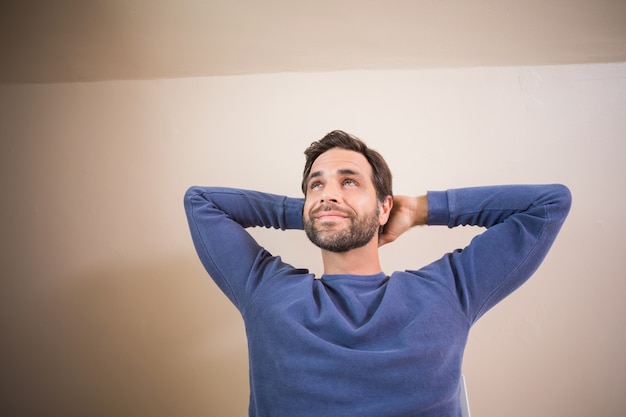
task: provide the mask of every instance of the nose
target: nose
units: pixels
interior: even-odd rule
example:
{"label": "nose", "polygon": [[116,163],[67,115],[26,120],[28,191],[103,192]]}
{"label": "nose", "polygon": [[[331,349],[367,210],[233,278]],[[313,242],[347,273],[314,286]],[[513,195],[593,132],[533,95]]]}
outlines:
{"label": "nose", "polygon": [[322,203],[329,203],[327,202],[335,203],[339,203],[340,195],[339,191],[335,185],[327,183],[324,187],[322,194],[321,192],[320,201]]}

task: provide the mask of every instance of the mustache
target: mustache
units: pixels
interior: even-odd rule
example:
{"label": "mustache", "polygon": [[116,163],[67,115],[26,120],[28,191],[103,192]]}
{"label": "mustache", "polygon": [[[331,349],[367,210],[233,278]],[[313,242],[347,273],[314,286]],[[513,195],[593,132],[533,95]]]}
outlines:
{"label": "mustache", "polygon": [[313,215],[315,215],[321,212],[325,212],[332,211],[340,213],[345,215],[351,217],[351,213],[343,208],[337,204],[333,203],[327,203],[323,205],[322,205],[310,213]]}

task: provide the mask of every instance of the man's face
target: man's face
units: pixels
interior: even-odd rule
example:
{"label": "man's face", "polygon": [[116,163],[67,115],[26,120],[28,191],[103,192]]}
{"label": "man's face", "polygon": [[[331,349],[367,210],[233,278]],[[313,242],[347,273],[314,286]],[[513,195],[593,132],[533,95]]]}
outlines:
{"label": "man's face", "polygon": [[386,214],[381,215],[380,206],[372,180],[372,168],[363,155],[357,152],[338,148],[334,148],[319,156],[313,163],[307,185],[307,191],[303,213],[304,228],[309,239],[320,248],[334,252],[344,252],[364,246],[372,240],[380,226],[386,221]]}

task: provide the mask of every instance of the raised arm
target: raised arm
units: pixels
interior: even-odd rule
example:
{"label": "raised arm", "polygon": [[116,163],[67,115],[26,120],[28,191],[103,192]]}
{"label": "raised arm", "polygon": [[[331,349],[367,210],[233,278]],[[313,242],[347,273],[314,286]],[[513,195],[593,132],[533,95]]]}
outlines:
{"label": "raised arm", "polygon": [[199,257],[206,270],[221,289],[241,311],[264,277],[268,277],[284,268],[292,268],[266,252],[244,229],[257,226],[280,229],[301,229],[303,200],[259,192],[236,189],[212,187],[191,187],[185,195],[185,208],[192,238]]}
{"label": "raised arm", "polygon": [[467,188],[444,191],[429,192],[427,197],[412,198],[406,197],[394,198],[394,211],[381,238],[383,244],[391,241],[412,226],[423,224],[453,227],[464,225],[487,227],[486,231],[475,237],[466,248],[453,251],[420,272],[426,276],[447,277],[449,281],[443,283],[454,291],[470,320],[475,320],[525,282],[540,265],[554,241],[570,209],[571,195],[568,189],[561,185],[511,185]]}

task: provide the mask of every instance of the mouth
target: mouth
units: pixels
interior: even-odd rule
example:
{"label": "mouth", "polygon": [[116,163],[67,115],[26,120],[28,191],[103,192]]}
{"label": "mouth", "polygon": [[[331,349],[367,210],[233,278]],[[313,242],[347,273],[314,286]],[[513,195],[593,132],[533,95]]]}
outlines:
{"label": "mouth", "polygon": [[332,222],[347,219],[350,217],[349,213],[335,207],[329,206],[319,208],[312,213],[312,217],[317,221],[324,222]]}
{"label": "mouth", "polygon": [[315,219],[316,219],[320,221],[329,221],[345,219],[349,216],[346,215],[341,213],[325,212],[324,212],[316,215],[315,214]]}
{"label": "mouth", "polygon": [[326,204],[316,208],[310,212],[310,219],[314,221],[321,222],[336,222],[347,219],[350,219],[351,217],[350,213],[342,208],[334,204]]}

